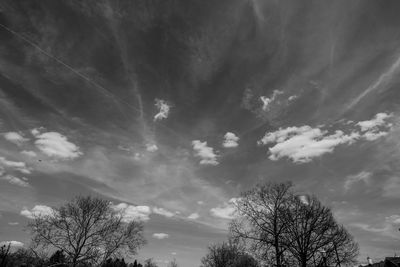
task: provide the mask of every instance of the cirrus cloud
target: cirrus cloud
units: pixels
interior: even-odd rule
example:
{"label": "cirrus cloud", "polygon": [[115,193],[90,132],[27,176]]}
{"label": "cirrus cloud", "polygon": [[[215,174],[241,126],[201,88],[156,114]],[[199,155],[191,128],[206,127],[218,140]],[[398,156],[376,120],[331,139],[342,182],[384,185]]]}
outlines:
{"label": "cirrus cloud", "polygon": [[19,146],[23,144],[25,142],[29,141],[29,139],[24,137],[21,133],[15,132],[8,132],[4,134],[4,138],[8,141],[15,144]]}
{"label": "cirrus cloud", "polygon": [[22,154],[26,156],[32,157],[36,157],[38,155],[35,153],[37,152],[24,150],[20,152]]}
{"label": "cirrus cloud", "polygon": [[347,176],[344,185],[345,190],[347,191],[351,188],[353,184],[360,182],[365,182],[363,183],[369,184],[372,176],[372,173],[365,171],[363,171],[359,173],[354,175]]}
{"label": "cirrus cloud", "polygon": [[173,217],[175,214],[174,213],[163,208],[154,207],[153,210],[152,208],[153,213],[167,217]]}
{"label": "cirrus cloud", "polygon": [[152,236],[157,239],[165,239],[169,237],[169,234],[163,233],[154,233]]}
{"label": "cirrus cloud", "polygon": [[29,187],[29,183],[28,183],[26,178],[19,178],[12,175],[2,175],[4,176],[0,176],[0,180],[4,180],[10,183],[11,184],[22,187]]}
{"label": "cirrus cloud", "polygon": [[3,157],[0,157],[0,167],[3,171],[3,168],[13,170],[18,171],[25,174],[29,174],[31,173],[31,169],[27,167],[26,163],[24,162],[15,161],[9,160]]}

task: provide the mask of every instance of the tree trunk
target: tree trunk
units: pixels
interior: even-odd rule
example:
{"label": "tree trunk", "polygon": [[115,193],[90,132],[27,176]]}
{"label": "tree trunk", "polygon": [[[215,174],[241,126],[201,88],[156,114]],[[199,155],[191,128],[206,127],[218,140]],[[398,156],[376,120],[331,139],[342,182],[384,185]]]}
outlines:
{"label": "tree trunk", "polygon": [[302,256],[301,259],[301,267],[307,267],[307,258],[304,256]]}
{"label": "tree trunk", "polygon": [[282,266],[281,259],[281,254],[279,250],[278,244],[276,242],[275,246],[275,250],[276,254],[275,252],[276,258],[276,265],[277,267],[281,267]]}

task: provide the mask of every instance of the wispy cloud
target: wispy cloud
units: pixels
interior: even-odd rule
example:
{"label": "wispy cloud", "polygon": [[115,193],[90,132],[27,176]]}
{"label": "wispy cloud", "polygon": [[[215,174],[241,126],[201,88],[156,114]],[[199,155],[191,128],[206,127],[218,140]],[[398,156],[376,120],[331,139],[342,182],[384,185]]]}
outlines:
{"label": "wispy cloud", "polygon": [[206,141],[204,142],[199,141],[201,140],[193,140],[192,143],[193,148],[196,153],[195,155],[201,159],[199,164],[206,165],[218,165],[219,163],[217,160],[217,154],[215,153],[213,148],[208,146]]}
{"label": "wispy cloud", "polygon": [[32,157],[36,157],[37,155],[37,153],[33,151],[30,151],[24,150],[20,152],[22,154],[26,156]]}
{"label": "wispy cloud", "polygon": [[4,180],[10,183],[11,184],[22,187],[29,187],[29,183],[28,183],[26,178],[19,178],[15,176],[7,174],[7,175],[0,176],[0,180]]}
{"label": "wispy cloud", "polygon": [[347,176],[344,185],[344,187],[346,191],[350,189],[352,186],[354,184],[358,182],[363,182],[367,184],[370,182],[370,179],[372,175],[372,173],[364,171],[354,175]]}
{"label": "wispy cloud", "polygon": [[169,238],[169,234],[163,233],[153,233],[153,234],[152,236],[157,239],[161,239],[159,240]]}
{"label": "wispy cloud", "polygon": [[175,214],[174,213],[163,208],[153,207],[153,213],[167,217],[173,217]]}
{"label": "wispy cloud", "polygon": [[171,108],[169,104],[164,100],[160,99],[156,99],[155,101],[155,105],[158,109],[158,113],[154,116],[154,121],[158,121],[163,119],[167,119],[169,115],[170,109]]}
{"label": "wispy cloud", "polygon": [[6,158],[2,157],[0,157],[0,167],[1,167],[0,171],[6,169],[15,170],[25,174],[29,174],[31,173],[31,169],[29,168],[25,162],[21,162],[17,161],[7,160]]}
{"label": "wispy cloud", "polygon": [[384,218],[384,220],[378,223],[372,225],[367,223],[361,222],[363,223],[351,223],[350,225],[352,226],[363,230],[369,232],[383,235],[384,236],[393,237],[393,233],[398,231],[400,224],[400,215],[396,214],[394,214]]}
{"label": "wispy cloud", "polygon": [[233,133],[231,132],[227,132],[224,136],[223,147],[228,148],[233,148],[238,146],[238,142],[240,138]]}
{"label": "wispy cloud", "polygon": [[8,132],[4,134],[4,138],[8,141],[15,144],[19,146],[23,144],[25,142],[29,141],[29,139],[24,137],[21,133],[15,132]]}
{"label": "wispy cloud", "polygon": [[400,65],[400,56],[398,56],[396,60],[386,71],[381,74],[375,82],[368,87],[349,104],[348,109],[352,108],[356,105],[365,97],[372,92],[377,90],[382,87],[387,85],[387,83],[391,81],[392,77],[397,73],[398,73]]}
{"label": "wispy cloud", "polygon": [[262,108],[265,112],[268,109],[270,104],[274,101],[275,101],[278,95],[283,94],[283,92],[278,90],[274,90],[271,97],[261,96],[260,95],[260,99],[263,105],[262,104]]}

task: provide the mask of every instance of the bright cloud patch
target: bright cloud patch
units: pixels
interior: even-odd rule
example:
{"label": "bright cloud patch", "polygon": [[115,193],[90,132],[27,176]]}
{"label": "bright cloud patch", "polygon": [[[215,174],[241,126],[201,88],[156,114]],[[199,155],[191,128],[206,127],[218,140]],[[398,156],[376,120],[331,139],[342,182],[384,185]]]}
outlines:
{"label": "bright cloud patch", "polygon": [[27,166],[25,162],[20,162],[8,160],[5,158],[4,157],[0,157],[0,167],[3,171],[3,168],[8,169],[14,170],[27,174],[31,173],[31,171]]}
{"label": "bright cloud patch", "polygon": [[17,241],[3,241],[1,242],[0,243],[0,247],[4,245],[8,246],[9,244],[12,247],[20,247],[24,246],[24,243]]}
{"label": "bright cloud patch", "polygon": [[154,233],[152,236],[157,239],[165,239],[169,237],[169,234],[163,233]]}
{"label": "bright cloud patch", "polygon": [[35,153],[37,152],[24,150],[20,152],[22,154],[26,156],[32,157],[36,157],[38,155]]}
{"label": "bright cloud patch", "polygon": [[370,120],[362,121],[358,122],[356,125],[360,126],[364,138],[369,141],[373,141],[388,134],[388,130],[391,128],[392,124],[388,122],[388,119],[392,117],[394,115],[390,114],[382,113],[377,113],[374,118]]}
{"label": "bright cloud patch", "polygon": [[214,152],[214,148],[207,146],[207,142],[202,142],[198,140],[193,140],[192,143],[193,148],[196,153],[196,156],[200,158],[200,164],[205,165],[218,165],[219,163],[217,160],[217,156]]}
{"label": "bright cloud patch", "polygon": [[82,155],[82,153],[79,148],[79,147],[72,143],[67,140],[67,137],[57,132],[44,132],[46,133],[36,134],[36,138],[35,144],[39,150],[48,156],[53,157],[60,159],[73,159],[78,157]]}
{"label": "bright cloud patch", "polygon": [[162,208],[154,207],[153,209],[153,213],[167,217],[173,217],[175,214],[174,213]]}
{"label": "bright cloud patch", "polygon": [[158,113],[154,116],[154,121],[156,121],[168,118],[170,109],[170,107],[167,103],[166,101],[160,99],[156,99],[155,102],[156,102],[155,105],[158,109]]}
{"label": "bright cloud patch", "polygon": [[378,113],[372,120],[359,122],[355,124],[361,127],[361,131],[353,128],[350,134],[345,134],[342,130],[337,130],[333,133],[321,129],[317,127],[313,128],[307,125],[299,127],[295,127],[281,128],[276,131],[267,133],[257,144],[263,145],[274,144],[269,149],[270,154],[269,159],[276,160],[286,157],[298,163],[310,162],[313,158],[321,156],[327,153],[331,153],[338,146],[342,144],[351,144],[357,140],[362,139],[369,141],[373,141],[380,137],[387,135],[392,123],[386,122],[392,115],[383,113]]}
{"label": "bright cloud patch", "polygon": [[240,138],[233,133],[231,132],[227,132],[224,137],[223,147],[228,148],[233,148],[238,146],[238,142]]}
{"label": "bright cloud patch", "polygon": [[236,211],[235,203],[240,199],[236,198],[233,198],[221,205],[215,208],[210,209],[211,214],[215,217],[226,219],[231,219],[235,218],[237,210]]}
{"label": "bright cloud patch", "polygon": [[274,90],[272,96],[270,98],[265,96],[261,96],[260,99],[263,104],[262,108],[265,112],[267,110],[269,105],[270,105],[270,103],[274,101],[278,95],[283,94],[283,92],[278,90]]}
{"label": "bright cloud patch", "polygon": [[22,187],[29,187],[29,183],[28,183],[26,178],[21,178],[23,179],[10,175],[5,175],[0,177],[0,180],[4,180],[10,183],[11,184]]}
{"label": "bright cloud patch", "polygon": [[149,152],[155,152],[159,149],[158,148],[156,144],[152,144],[148,143],[150,144],[146,144],[146,150]]}
{"label": "bright cloud patch", "polygon": [[358,182],[363,182],[367,184],[370,182],[370,179],[372,175],[370,172],[363,171],[355,175],[351,175],[347,177],[345,183],[344,182],[344,187],[346,191],[350,189],[352,186],[354,184]]}
{"label": "bright cloud patch", "polygon": [[310,203],[309,196],[305,195],[299,195],[298,198],[301,202],[302,203],[306,205],[310,205],[308,204]]}
{"label": "bright cloud patch", "polygon": [[125,203],[121,203],[117,205],[113,205],[112,208],[116,211],[121,213],[123,218],[123,221],[127,223],[136,220],[142,221],[146,221],[149,220],[149,216],[151,213],[151,209],[147,206],[138,206],[130,205]]}
{"label": "bright cloud patch", "polygon": [[4,138],[8,141],[17,145],[23,145],[21,144],[30,140],[26,138],[21,134],[16,132],[9,132],[4,134]]}
{"label": "bright cloud patch", "polygon": [[384,113],[377,113],[374,118],[370,120],[362,121],[361,121],[356,124],[360,126],[362,131],[366,131],[378,128],[380,126],[382,126],[386,124],[387,123],[386,120],[392,116],[392,115]]}
{"label": "bright cloud patch", "polygon": [[358,133],[353,133],[349,135],[344,134],[342,131],[338,130],[332,134],[328,134],[328,131],[324,131],[318,128],[312,128],[306,125],[307,126],[295,127],[289,127],[285,129],[279,129],[278,131],[267,133],[258,143],[261,145],[265,145],[273,143],[276,144],[269,148],[270,154],[269,159],[273,160],[277,160],[283,157],[287,157],[296,162],[302,163],[311,161],[314,157],[318,157],[324,154],[332,152],[337,145],[351,143],[360,137]]}
{"label": "bright cloud patch", "polygon": [[52,208],[44,205],[36,205],[35,207],[30,210],[26,208],[23,209],[20,213],[21,215],[26,217],[30,219],[33,219],[37,217],[52,215],[54,211]]}
{"label": "bright cloud patch", "polygon": [[198,213],[194,213],[190,214],[187,218],[193,220],[195,220],[199,218],[200,217]]}

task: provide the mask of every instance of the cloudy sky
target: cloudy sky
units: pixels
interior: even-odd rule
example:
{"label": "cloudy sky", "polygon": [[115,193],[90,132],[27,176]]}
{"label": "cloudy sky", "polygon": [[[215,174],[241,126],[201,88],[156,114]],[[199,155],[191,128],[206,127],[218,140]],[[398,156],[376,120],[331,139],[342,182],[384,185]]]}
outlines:
{"label": "cloudy sky", "polygon": [[399,123],[400,85],[400,3],[396,1],[318,1],[234,0],[203,1],[193,0],[103,1],[23,1],[3,0],[0,6],[0,242],[13,241],[14,246],[29,245],[29,236],[24,227],[30,217],[47,211],[79,194],[97,195],[113,201],[116,209],[124,210],[128,218],[145,220],[148,245],[140,251],[139,258],[154,257],[162,266],[174,257],[181,266],[198,266],[208,244],[225,240],[232,202],[243,191],[265,181],[293,181],[300,193],[313,193],[334,210],[337,220],[346,226],[360,244],[362,260],[392,255],[399,248],[400,202],[400,127]]}

